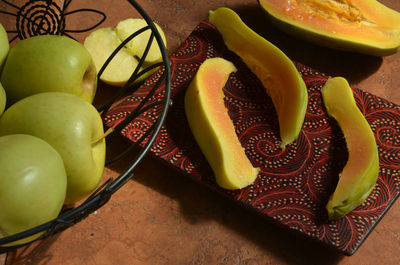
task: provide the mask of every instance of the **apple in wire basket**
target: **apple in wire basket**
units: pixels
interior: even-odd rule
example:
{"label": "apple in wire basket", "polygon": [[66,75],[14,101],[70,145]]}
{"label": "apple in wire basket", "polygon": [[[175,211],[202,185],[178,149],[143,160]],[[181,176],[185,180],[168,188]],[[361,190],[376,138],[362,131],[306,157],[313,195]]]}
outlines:
{"label": "apple in wire basket", "polygon": [[53,91],[70,93],[78,96],[91,103],[95,95],[97,86],[97,75],[95,67],[90,54],[82,44],[66,36],[54,35],[40,35],[21,40],[16,43],[9,51],[1,76],[1,82],[7,95],[7,105],[9,106],[21,99],[34,94]]}
{"label": "apple in wire basket", "polygon": [[65,204],[72,204],[82,199],[94,191],[102,179],[105,163],[105,153],[106,147],[102,120],[99,113],[92,104],[73,94],[60,92],[47,92],[33,95],[25,98],[10,106],[3,114],[0,118],[0,136],[15,134],[26,134],[38,137],[50,144],[62,156],[68,179],[67,191],[65,200]]}
{"label": "apple in wire basket", "polygon": [[[3,238],[32,228],[47,222],[57,217],[62,209],[65,197],[67,185],[67,177],[62,158],[59,154],[50,144],[39,138],[30,135],[22,134],[14,134],[0,137],[0,209],[0,237]],[[8,246],[26,243],[38,238],[42,233],[38,233],[23,239],[3,245]]]}
{"label": "apple in wire basket", "polygon": [[[0,23],[0,75],[7,56],[9,51],[9,45],[7,33],[2,25]],[[3,87],[0,82],[0,115],[2,114],[5,108],[6,102],[6,95]]]}

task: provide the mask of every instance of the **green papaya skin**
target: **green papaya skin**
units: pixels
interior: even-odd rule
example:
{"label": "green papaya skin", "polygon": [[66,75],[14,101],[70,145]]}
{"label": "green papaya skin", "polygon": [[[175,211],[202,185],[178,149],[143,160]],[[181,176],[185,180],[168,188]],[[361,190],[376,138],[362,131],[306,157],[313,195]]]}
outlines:
{"label": "green papaya skin", "polygon": [[213,170],[217,183],[221,188],[233,190],[240,189],[252,184],[256,179],[260,169],[253,167],[244,150],[235,131],[234,123],[230,118],[224,103],[224,94],[223,89],[231,73],[236,72],[236,68],[231,62],[219,57],[213,57],[205,60],[200,66],[196,74],[185,93],[184,102],[186,116],[191,130],[196,141],[207,160]]}
{"label": "green papaya skin", "polygon": [[360,53],[375,56],[386,56],[394,54],[400,49],[400,13],[387,7],[375,0],[329,0],[325,1],[309,0],[302,1],[296,0],[258,0],[260,7],[264,10],[267,15],[268,19],[284,32],[294,36],[329,48]]}
{"label": "green papaya skin", "polygon": [[266,90],[266,92],[271,98],[275,108],[278,117],[281,142],[280,148],[285,150],[285,147],[295,141],[299,135],[303,125],[308,103],[308,95],[307,88],[302,77],[294,64],[286,54],[276,46],[258,34],[246,25],[241,19],[239,15],[229,8],[222,7],[209,12],[209,21],[216,27],[223,38],[225,44],[228,48],[242,59],[242,60],[261,82]]}
{"label": "green papaya skin", "polygon": [[346,79],[341,77],[335,77],[328,80],[321,91],[323,99],[328,115],[334,118],[337,122],[343,133],[345,139],[349,155],[348,160],[342,171],[339,175],[339,179],[335,190],[331,196],[326,206],[328,214],[330,220],[334,220],[339,219],[344,216],[363,203],[372,191],[377,181],[379,170],[379,156],[374,134],[366,119],[358,108],[354,99],[352,91]]}

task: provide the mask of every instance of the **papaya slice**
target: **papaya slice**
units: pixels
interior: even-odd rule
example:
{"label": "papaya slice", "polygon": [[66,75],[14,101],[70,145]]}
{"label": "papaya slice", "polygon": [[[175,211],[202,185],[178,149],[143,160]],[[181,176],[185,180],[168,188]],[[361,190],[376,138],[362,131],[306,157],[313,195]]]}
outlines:
{"label": "papaya slice", "polygon": [[324,46],[337,49],[362,53],[377,56],[391,55],[397,52],[400,46],[400,13],[394,10],[389,8],[375,0],[326,0],[322,1],[316,0],[258,0],[261,7],[265,10],[272,22],[288,33]]}
{"label": "papaya slice", "polygon": [[258,78],[265,88],[267,93],[271,98],[277,113],[280,130],[281,144],[282,149],[297,139],[304,121],[308,100],[307,88],[300,74],[291,60],[277,47],[265,39],[249,28],[233,10],[223,7],[209,13],[209,20],[218,30],[222,36],[225,43],[228,48],[239,56],[242,60]]}
{"label": "papaya slice", "polygon": [[222,58],[216,57],[204,61],[199,68],[194,78],[191,82],[185,94],[184,103],[186,115],[192,132],[198,144],[210,165],[215,175],[217,184],[221,187],[227,189],[240,189],[252,184],[258,175],[259,169],[253,167],[251,163],[247,157],[235,131],[234,125],[228,114],[224,101],[223,88],[230,74],[236,71],[235,66],[229,61]]}
{"label": "papaya slice", "polygon": [[326,206],[329,219],[334,220],[342,217],[364,202],[374,187],[378,178],[379,168],[379,163],[378,150],[373,132],[366,119],[358,108],[354,99],[352,91],[346,79],[342,77],[335,77],[328,80],[322,89],[323,101],[327,111],[328,115],[332,116],[337,122],[342,131],[345,138],[348,151],[348,159],[342,171],[339,175],[339,179],[335,190],[331,196]]}

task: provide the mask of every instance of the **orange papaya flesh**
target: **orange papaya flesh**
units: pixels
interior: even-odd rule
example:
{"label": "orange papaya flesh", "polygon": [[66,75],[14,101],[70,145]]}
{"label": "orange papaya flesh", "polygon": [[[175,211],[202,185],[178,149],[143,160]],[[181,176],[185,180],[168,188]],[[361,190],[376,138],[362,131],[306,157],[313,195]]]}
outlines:
{"label": "orange papaya flesh", "polygon": [[397,52],[400,46],[400,13],[387,7],[375,0],[328,0],[324,1],[312,0],[258,0],[260,5],[266,12],[274,23],[288,33],[324,46],[337,49],[362,53],[377,56],[384,56],[393,54]]}
{"label": "orange papaya flesh", "polygon": [[292,61],[277,47],[255,32],[246,25],[234,11],[228,8],[219,8],[209,13],[209,20],[218,30],[222,36],[227,47],[241,58],[242,60],[258,78],[265,88],[267,93],[271,98],[277,114],[280,129],[281,147],[283,149],[289,144],[296,140],[300,132],[304,121],[308,100],[308,95],[306,86],[300,74]]}
{"label": "orange papaya flesh", "polygon": [[355,102],[352,91],[346,79],[341,77],[335,77],[328,80],[321,90],[324,104],[328,114],[336,120],[343,133],[348,151],[348,159],[342,171],[339,175],[339,179],[335,190],[331,196],[326,206],[328,213],[329,219],[334,220],[342,217],[363,203],[375,186],[378,177],[379,169],[379,161],[378,150],[373,132],[370,126]]}
{"label": "orange papaya flesh", "polygon": [[246,155],[235,131],[234,125],[225,106],[223,88],[231,73],[236,71],[235,67],[231,62],[224,59],[216,57],[204,61],[199,68],[194,78],[185,93],[184,101],[185,111],[188,121],[190,127],[195,139],[210,165],[215,175],[217,184],[224,189],[241,189],[253,183],[259,173],[259,168],[254,168]]}

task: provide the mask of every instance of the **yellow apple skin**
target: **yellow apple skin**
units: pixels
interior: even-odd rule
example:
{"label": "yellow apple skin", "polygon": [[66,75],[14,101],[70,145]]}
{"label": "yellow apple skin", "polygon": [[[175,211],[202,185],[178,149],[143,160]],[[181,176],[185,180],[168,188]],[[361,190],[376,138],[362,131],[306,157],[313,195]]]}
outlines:
{"label": "yellow apple skin", "polygon": [[[91,55],[94,61],[97,71],[99,71],[115,49],[121,44],[121,41],[112,27],[105,27],[92,32],[84,41],[84,45]],[[100,77],[100,80],[110,85],[117,86],[123,86],[128,81],[138,64],[138,60],[129,53],[127,49],[123,47],[112,60]]]}
{"label": "yellow apple skin", "polygon": [[105,160],[105,139],[100,140],[104,134],[102,119],[94,106],[79,97],[69,93],[53,92],[34,94],[19,101],[8,108],[6,110],[0,118],[0,135],[19,134],[29,134],[43,139],[56,149],[63,159],[67,174],[68,179],[67,192],[65,203],[70,204],[74,203],[88,195],[97,187],[100,182],[103,175]]}
{"label": "yellow apple skin", "polygon": [[1,116],[5,109],[6,103],[6,95],[3,87],[0,82],[0,116]]}
{"label": "yellow apple skin", "polygon": [[79,42],[65,36],[51,35],[42,35],[28,38],[20,41],[11,48],[7,57],[1,77],[1,82],[7,94],[7,104],[10,105],[25,97],[38,93],[47,92],[64,92],[76,95],[91,103],[96,93],[97,79],[97,73],[90,54]]}
{"label": "yellow apple skin", "polygon": [[[50,221],[58,216],[62,208],[65,198],[67,183],[67,178],[62,158],[55,149],[46,142],[41,139],[30,135],[16,134],[0,137],[0,234],[0,238],[6,237],[35,227]],[[26,238],[10,243],[3,245],[8,246],[21,244],[29,242],[39,237],[43,233],[38,233]]]}
{"label": "yellow apple skin", "polygon": [[[9,51],[9,44],[8,37],[7,33],[1,23],[0,25],[0,74],[1,74],[3,67]],[[3,113],[6,105],[6,95],[3,87],[0,82],[0,115]]]}
{"label": "yellow apple skin", "polygon": [[2,25],[1,23],[0,25],[0,73],[1,73],[5,61],[9,51],[9,45],[8,36],[6,31]]}

